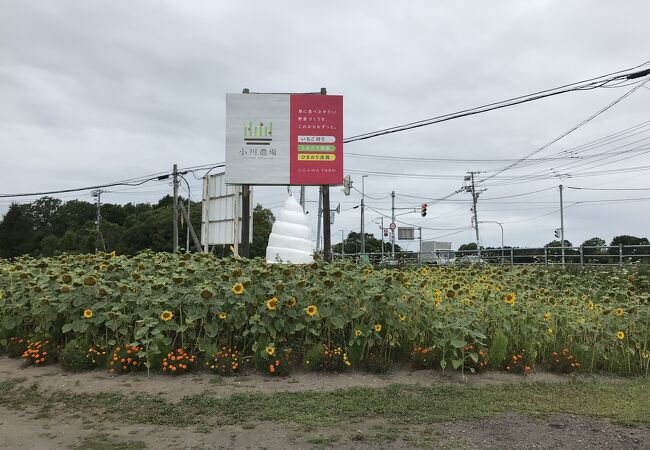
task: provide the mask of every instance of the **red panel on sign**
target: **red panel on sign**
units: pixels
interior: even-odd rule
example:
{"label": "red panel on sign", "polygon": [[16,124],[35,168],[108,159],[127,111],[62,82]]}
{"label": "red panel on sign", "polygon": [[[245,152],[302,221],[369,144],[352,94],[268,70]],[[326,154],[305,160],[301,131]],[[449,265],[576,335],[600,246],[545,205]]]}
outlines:
{"label": "red panel on sign", "polygon": [[343,184],[343,103],[342,96],[311,95],[291,95],[290,104],[290,181],[292,185],[338,185]]}

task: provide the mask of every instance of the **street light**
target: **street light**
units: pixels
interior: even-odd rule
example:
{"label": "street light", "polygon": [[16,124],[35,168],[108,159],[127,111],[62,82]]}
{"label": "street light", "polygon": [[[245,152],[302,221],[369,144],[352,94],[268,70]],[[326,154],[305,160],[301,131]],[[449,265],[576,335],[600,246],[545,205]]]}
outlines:
{"label": "street light", "polygon": [[497,224],[500,226],[501,230],[501,256],[502,258],[501,263],[503,264],[505,256],[504,255],[504,236],[503,225],[501,222],[495,221],[479,221],[479,223],[492,223]]}
{"label": "street light", "polygon": [[361,211],[361,255],[365,255],[365,233],[364,212],[365,208],[364,204],[365,196],[365,182],[364,184],[365,179],[369,175],[362,175],[362,188]]}

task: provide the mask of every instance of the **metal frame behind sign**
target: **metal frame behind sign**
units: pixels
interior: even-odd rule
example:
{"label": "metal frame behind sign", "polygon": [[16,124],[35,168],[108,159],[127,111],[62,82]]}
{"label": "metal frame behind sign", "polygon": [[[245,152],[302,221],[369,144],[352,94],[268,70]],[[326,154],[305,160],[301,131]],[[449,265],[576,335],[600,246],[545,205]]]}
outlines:
{"label": "metal frame behind sign", "polygon": [[415,229],[414,227],[398,227],[398,240],[415,240],[415,236],[414,233]]}
{"label": "metal frame behind sign", "polygon": [[[233,244],[237,256],[238,245],[241,241],[242,201],[242,189],[240,185],[225,185],[225,172],[204,177],[203,189],[201,241],[205,252],[209,251],[209,245],[224,245]],[[252,241],[253,231],[252,225],[249,229],[249,242]],[[252,217],[252,188],[251,195],[249,217]]]}

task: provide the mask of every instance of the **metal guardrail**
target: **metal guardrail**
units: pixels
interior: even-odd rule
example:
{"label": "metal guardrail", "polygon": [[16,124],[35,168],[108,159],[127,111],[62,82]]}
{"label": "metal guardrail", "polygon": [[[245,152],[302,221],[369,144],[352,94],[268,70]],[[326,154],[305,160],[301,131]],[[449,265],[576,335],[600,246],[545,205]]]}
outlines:
{"label": "metal guardrail", "polygon": [[362,260],[377,265],[419,264],[436,265],[466,265],[479,263],[484,264],[511,265],[525,264],[532,265],[615,266],[622,266],[626,264],[650,263],[650,245],[619,245],[612,246],[547,247],[517,248],[513,247],[481,249],[480,258],[477,250],[438,250],[434,252],[395,252],[394,259],[389,254],[373,253],[366,254],[363,258],[359,253],[333,253],[333,259],[352,259],[358,262]]}

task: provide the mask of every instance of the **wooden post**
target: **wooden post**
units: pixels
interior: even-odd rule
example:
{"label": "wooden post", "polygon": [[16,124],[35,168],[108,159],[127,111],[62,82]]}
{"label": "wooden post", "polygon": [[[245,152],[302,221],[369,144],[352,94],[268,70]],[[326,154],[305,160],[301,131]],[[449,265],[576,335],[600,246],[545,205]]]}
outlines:
{"label": "wooden post", "polygon": [[242,185],[242,208],[241,215],[242,213],[241,250],[240,255],[246,258],[250,258],[250,223],[251,219],[250,212],[250,185]]}
{"label": "wooden post", "polygon": [[[196,234],[189,215],[188,213],[182,204],[179,204],[180,209],[183,216],[186,222],[192,238],[195,246],[198,252],[202,251],[201,250],[201,243]],[[189,251],[189,247],[185,250]]]}
{"label": "wooden post", "polygon": [[323,225],[323,241],[324,259],[327,263],[332,261],[331,243],[331,235],[330,212],[330,198],[329,185],[322,185],[323,211],[322,217]]}

